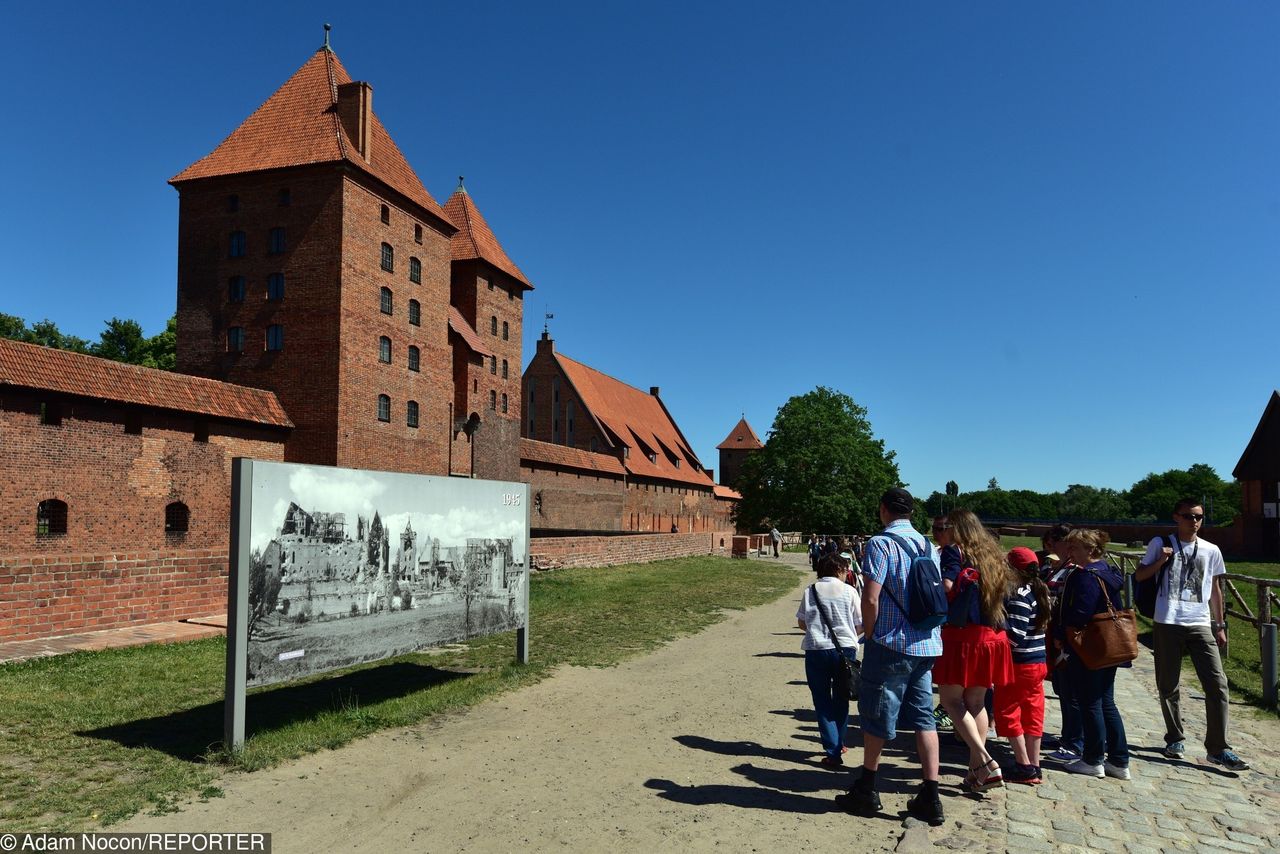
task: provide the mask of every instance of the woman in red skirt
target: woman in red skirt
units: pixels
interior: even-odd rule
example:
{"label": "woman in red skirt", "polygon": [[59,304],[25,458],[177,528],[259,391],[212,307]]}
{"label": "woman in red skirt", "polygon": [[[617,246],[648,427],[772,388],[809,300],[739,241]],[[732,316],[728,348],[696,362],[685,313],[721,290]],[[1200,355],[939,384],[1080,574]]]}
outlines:
{"label": "woman in red skirt", "polygon": [[934,665],[933,676],[941,701],[953,721],[954,730],[970,749],[969,770],[963,785],[966,790],[979,793],[1004,784],[1000,768],[985,747],[989,723],[984,701],[988,689],[1013,683],[1015,677],[1005,626],[1006,618],[1005,601],[1013,589],[1014,577],[996,540],[987,532],[977,517],[969,510],[957,510],[947,515],[953,542],[941,551],[941,572],[950,602],[948,621],[942,628],[943,653]]}

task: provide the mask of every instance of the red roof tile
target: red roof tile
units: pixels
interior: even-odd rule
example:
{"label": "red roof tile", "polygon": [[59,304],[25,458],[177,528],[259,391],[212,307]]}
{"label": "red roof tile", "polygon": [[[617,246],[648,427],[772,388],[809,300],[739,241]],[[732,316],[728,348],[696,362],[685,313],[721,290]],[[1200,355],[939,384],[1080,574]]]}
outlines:
{"label": "red roof tile", "polygon": [[529,460],[572,468],[616,474],[620,477],[626,474],[623,465],[617,458],[605,454],[595,453],[565,446],[541,442],[523,437],[520,441],[520,452],[522,460]]}
{"label": "red roof tile", "polygon": [[731,500],[741,500],[742,496],[740,493],[730,487],[717,484],[714,488],[714,496],[717,498]]}
{"label": "red roof tile", "polygon": [[422,183],[375,114],[370,127],[370,159],[366,163],[343,129],[335,108],[338,86],[352,80],[334,53],[322,48],[208,155],[189,166],[169,181],[174,184],[196,179],[302,165],[344,161],[377,178],[448,224],[448,219]]}
{"label": "red roof tile", "polygon": [[531,285],[513,261],[509,258],[465,189],[459,187],[445,204],[444,211],[459,231],[453,235],[451,243],[452,261],[482,259],[510,275],[527,288],[532,289]]}
{"label": "red roof tile", "polygon": [[460,313],[457,308],[450,306],[448,317],[449,328],[456,332],[473,351],[483,356],[493,356],[494,352],[485,345],[482,338]]}
{"label": "red roof tile", "polygon": [[0,340],[0,385],[53,391],[65,394],[197,414],[232,420],[282,427],[294,426],[273,392],[155,369],[126,364],[87,355],[7,340]]}
{"label": "red roof tile", "polygon": [[[640,390],[556,352],[554,356],[581,399],[585,409],[603,428],[630,450],[622,465],[633,475],[677,481],[711,489],[714,485],[672,418],[658,397]],[[671,456],[681,463],[678,467],[672,462]],[[652,462],[647,453],[656,455]]]}
{"label": "red roof tile", "polygon": [[761,449],[765,446],[743,416],[720,445],[715,446],[719,449],[741,449],[752,450]]}

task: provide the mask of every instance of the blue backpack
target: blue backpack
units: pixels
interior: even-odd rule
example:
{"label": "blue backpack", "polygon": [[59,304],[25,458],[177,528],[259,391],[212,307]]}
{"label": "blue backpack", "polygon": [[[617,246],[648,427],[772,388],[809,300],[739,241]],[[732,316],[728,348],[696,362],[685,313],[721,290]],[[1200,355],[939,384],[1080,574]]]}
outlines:
{"label": "blue backpack", "polygon": [[897,598],[887,584],[882,587],[903,613],[911,627],[918,630],[928,630],[942,625],[947,619],[949,607],[940,572],[927,542],[919,553],[909,541],[898,535],[885,531],[883,535],[895,541],[907,555],[910,561],[905,583],[905,604]]}

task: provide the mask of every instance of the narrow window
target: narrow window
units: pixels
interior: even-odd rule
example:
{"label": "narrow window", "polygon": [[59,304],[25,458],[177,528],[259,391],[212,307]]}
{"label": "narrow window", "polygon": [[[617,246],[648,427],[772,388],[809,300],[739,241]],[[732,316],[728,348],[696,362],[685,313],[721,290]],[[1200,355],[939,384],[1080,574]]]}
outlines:
{"label": "narrow window", "polygon": [[387,364],[391,364],[391,339],[386,336],[379,337],[379,361]]}
{"label": "narrow window", "polygon": [[528,434],[531,439],[533,437],[535,426],[534,406],[535,402],[535,382],[534,378],[530,378],[528,388],[528,401],[527,405],[528,419]]}
{"label": "narrow window", "polygon": [[266,342],[268,351],[282,351],[283,347],[283,326],[278,324],[274,324],[267,327],[267,331]]}
{"label": "narrow window", "polygon": [[574,433],[575,409],[573,400],[569,400],[566,405],[566,444],[570,446],[574,446]]}
{"label": "narrow window", "polygon": [[592,452],[598,452],[598,442],[597,438],[593,436],[589,440],[589,450]]}
{"label": "narrow window", "polygon": [[244,327],[234,326],[228,329],[227,334],[227,351],[235,353],[243,352],[244,348]]}
{"label": "narrow window", "polygon": [[496,356],[490,356],[490,370],[491,374],[496,375],[497,371],[497,361]]}
{"label": "narrow window", "polygon": [[394,272],[394,251],[390,244],[386,243],[381,243],[381,269],[388,272]]}
{"label": "narrow window", "polygon": [[474,379],[473,380],[473,388],[472,392],[473,394],[478,392],[478,380]]}
{"label": "narrow window", "polygon": [[553,395],[553,405],[558,408],[560,401],[560,380],[558,376],[554,376],[552,381]]}
{"label": "narrow window", "polygon": [[502,370],[501,375],[503,379],[508,379],[508,360],[504,359],[502,362]]}
{"label": "narrow window", "polygon": [[279,191],[279,206],[291,206],[291,194],[290,189],[286,188]]}
{"label": "narrow window", "polygon": [[483,278],[482,276],[482,280],[486,285],[488,290],[492,290],[494,286],[491,278]]}
{"label": "narrow window", "polygon": [[416,284],[421,284],[421,263],[419,259],[415,257],[411,257],[409,261],[409,277],[410,281]]}
{"label": "narrow window", "polygon": [[240,201],[238,195],[233,194],[228,197],[228,212],[237,212],[240,207]]}
{"label": "narrow window", "polygon": [[388,205],[382,204],[380,210],[381,221],[385,224],[389,224],[390,220],[390,214]]}
{"label": "narrow window", "polygon": [[380,293],[380,309],[382,313],[389,315],[393,314],[393,293],[391,289],[386,287],[382,287]]}
{"label": "narrow window", "polygon": [[66,503],[57,499],[46,499],[38,504],[37,510],[36,529],[37,536],[64,535],[67,531],[68,508]]}
{"label": "narrow window", "polygon": [[510,301],[514,301],[515,289],[514,285],[507,290],[508,300]]}
{"label": "narrow window", "polygon": [[412,400],[407,402],[407,426],[411,428],[417,428],[419,425],[419,407],[417,402]]}
{"label": "narrow window", "polygon": [[490,390],[489,395],[489,406],[490,410],[496,410],[496,390]]}
{"label": "narrow window", "polygon": [[166,506],[164,519],[165,533],[180,533],[189,531],[189,509],[183,502],[172,502]]}
{"label": "narrow window", "polygon": [[416,300],[411,299],[408,304],[408,317],[410,325],[421,326],[421,312],[420,303]]}
{"label": "narrow window", "polygon": [[286,229],[282,227],[275,227],[270,230],[269,237],[269,254],[278,254],[283,253],[286,249]]}
{"label": "narrow window", "polygon": [[408,369],[415,372],[420,372],[420,349],[416,346],[408,346]]}
{"label": "narrow window", "polygon": [[414,236],[415,242],[421,244],[422,242],[422,226],[419,224],[415,224],[414,229]]}
{"label": "narrow window", "polygon": [[246,235],[244,231],[238,230],[232,232],[230,236],[230,247],[229,256],[233,258],[245,257],[246,251]]}
{"label": "narrow window", "polygon": [[244,276],[232,276],[228,282],[228,298],[231,303],[244,303],[246,287],[246,281]]}
{"label": "narrow window", "polygon": [[505,340],[509,340],[509,326],[507,321],[502,321],[502,338],[505,342]]}
{"label": "narrow window", "polygon": [[491,316],[491,334],[496,336],[498,333],[498,321],[496,316]]}
{"label": "narrow window", "polygon": [[501,410],[504,414],[508,412],[508,395],[504,393],[501,396],[501,400],[502,406]]}
{"label": "narrow window", "polygon": [[378,397],[378,420],[385,422],[390,422],[390,407],[391,405],[389,396],[381,393]]}
{"label": "narrow window", "polygon": [[40,405],[40,423],[49,426],[60,426],[62,422],[62,407],[60,402],[42,402]]}
{"label": "narrow window", "polygon": [[191,441],[196,442],[209,442],[209,421],[205,418],[197,418],[195,427],[191,431]]}
{"label": "narrow window", "polygon": [[273,273],[268,276],[267,291],[267,299],[270,301],[278,301],[283,299],[284,293],[284,275],[281,273]]}

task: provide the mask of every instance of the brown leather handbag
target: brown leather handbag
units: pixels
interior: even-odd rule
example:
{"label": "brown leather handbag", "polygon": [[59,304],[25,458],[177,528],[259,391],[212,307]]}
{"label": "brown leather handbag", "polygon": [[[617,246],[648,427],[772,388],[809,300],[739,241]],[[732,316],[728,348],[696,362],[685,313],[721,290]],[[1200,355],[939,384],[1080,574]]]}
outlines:
{"label": "brown leather handbag", "polygon": [[1132,609],[1114,609],[1110,595],[1103,581],[1095,575],[1102,592],[1108,611],[1096,614],[1084,628],[1066,627],[1066,637],[1071,648],[1087,669],[1096,670],[1114,666],[1137,659],[1138,650],[1136,616]]}

